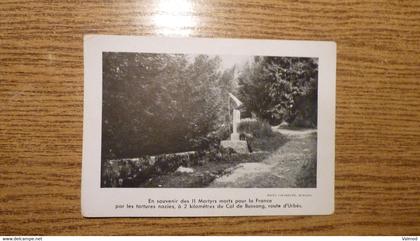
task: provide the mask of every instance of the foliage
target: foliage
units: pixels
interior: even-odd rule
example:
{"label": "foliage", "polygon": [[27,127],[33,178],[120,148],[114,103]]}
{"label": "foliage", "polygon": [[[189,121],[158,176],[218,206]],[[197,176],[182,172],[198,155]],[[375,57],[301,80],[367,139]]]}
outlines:
{"label": "foliage", "polygon": [[202,149],[207,148],[213,141],[209,135],[222,127],[228,112],[222,103],[226,101],[227,92],[231,89],[234,68],[220,72],[220,58],[201,55],[191,56],[175,54],[123,53],[119,52],[103,52],[103,95],[102,150],[102,159],[124,158]]}
{"label": "foliage", "polygon": [[275,133],[272,133],[272,136],[263,138],[253,138],[248,141],[250,146],[251,146],[252,150],[257,152],[260,151],[273,152],[275,151],[287,142],[287,138],[283,135],[277,132],[273,132]]}
{"label": "foliage", "polygon": [[317,93],[318,71],[318,59],[314,58],[282,57],[257,57],[254,58],[254,62],[244,68],[239,78],[239,97],[247,108],[256,114],[259,118],[267,120],[270,124],[277,125],[284,121],[296,126],[316,127],[317,123]]}
{"label": "foliage", "polygon": [[205,162],[201,165],[193,166],[194,172],[192,173],[186,173],[174,172],[154,177],[140,185],[142,187],[173,187],[177,188],[181,187],[186,188],[192,188],[207,187],[217,178],[231,173],[239,163],[254,162],[259,162],[268,157],[269,153],[257,153],[247,154],[231,153],[223,156],[223,158],[218,161]]}
{"label": "foliage", "polygon": [[261,121],[253,119],[245,119],[240,122],[238,126],[238,132],[248,134],[256,138],[262,138],[269,137],[273,136],[273,132],[270,124],[266,121]]}
{"label": "foliage", "polygon": [[141,183],[154,176],[163,174],[175,171],[180,165],[187,166],[196,165],[201,157],[195,153],[189,153],[182,155],[176,155],[172,154],[164,155],[158,155],[153,157],[149,156],[144,156],[141,158],[130,159],[108,160],[104,162],[102,173],[101,186],[104,187],[128,187],[137,186]]}
{"label": "foliage", "polygon": [[[153,156],[144,156],[140,158],[108,160],[104,161],[102,172],[101,187],[158,187],[160,183],[165,182],[165,187],[197,187],[205,187],[218,176],[225,174],[225,168],[232,167],[239,163],[250,162],[259,162],[267,157],[270,153],[239,154],[223,148],[211,148],[210,150],[202,153],[190,153],[182,155],[168,154]],[[196,171],[192,174],[174,172],[180,166],[191,167]],[[169,180],[165,180],[165,176],[170,176]],[[182,178],[181,182],[176,180]]]}
{"label": "foliage", "polygon": [[[313,151],[314,155],[308,158],[301,158],[303,159],[303,163],[299,170],[298,171],[296,178],[296,184],[298,187],[307,188],[313,188],[317,186],[317,167],[316,150],[316,146],[315,146]],[[312,133],[308,138],[312,140],[314,142],[316,142],[317,137],[316,133]]]}
{"label": "foliage", "polygon": [[315,157],[310,159],[304,160],[305,163],[303,165],[300,169],[297,175],[296,180],[296,184],[298,187],[305,188],[310,188],[308,187],[315,188],[316,186],[316,174],[317,170],[316,163],[317,165],[316,159]]}

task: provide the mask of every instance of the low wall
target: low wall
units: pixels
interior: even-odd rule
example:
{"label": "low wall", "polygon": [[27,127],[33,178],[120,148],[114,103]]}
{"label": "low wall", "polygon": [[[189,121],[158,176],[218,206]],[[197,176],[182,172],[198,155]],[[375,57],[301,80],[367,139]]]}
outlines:
{"label": "low wall", "polygon": [[190,166],[196,164],[199,160],[197,152],[191,151],[187,152],[164,154],[152,156],[146,156],[138,158],[129,158],[119,159],[105,160],[102,168],[101,187],[134,187],[154,176],[161,175],[175,170],[181,166]]}

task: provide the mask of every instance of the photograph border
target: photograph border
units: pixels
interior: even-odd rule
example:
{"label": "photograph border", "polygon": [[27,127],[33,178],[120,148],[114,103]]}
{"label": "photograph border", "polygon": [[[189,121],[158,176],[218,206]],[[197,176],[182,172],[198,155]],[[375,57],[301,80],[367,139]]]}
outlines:
{"label": "photograph border", "polygon": [[[82,184],[81,198],[82,214],[86,217],[105,217],[118,216],[133,217],[148,216],[152,217],[197,216],[257,216],[280,215],[325,215],[334,213],[334,183],[335,115],[336,54],[336,46],[335,42],[307,41],[232,39],[184,38],[95,35],[85,35],[84,40],[84,112],[83,135]],[[318,68],[318,94],[317,159],[317,188],[100,188],[102,117],[102,52],[133,52],[179,54],[238,55],[278,56],[287,57],[315,57],[319,59]],[[146,204],[149,199],[190,199],[194,198],[211,199],[229,199],[268,198],[280,203],[299,203],[303,208],[277,209],[166,209],[127,209],[115,210],[115,204]]]}

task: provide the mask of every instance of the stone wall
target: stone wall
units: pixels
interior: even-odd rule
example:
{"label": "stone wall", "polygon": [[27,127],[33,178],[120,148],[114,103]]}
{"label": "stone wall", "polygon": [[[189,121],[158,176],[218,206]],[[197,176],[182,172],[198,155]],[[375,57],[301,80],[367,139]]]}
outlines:
{"label": "stone wall", "polygon": [[131,158],[107,160],[103,163],[101,183],[101,187],[132,187],[137,185],[152,177],[174,171],[181,166],[190,166],[194,164],[198,161],[198,156],[196,152],[190,151],[192,152],[186,152],[169,154],[165,154],[153,156],[148,156],[137,158]]}

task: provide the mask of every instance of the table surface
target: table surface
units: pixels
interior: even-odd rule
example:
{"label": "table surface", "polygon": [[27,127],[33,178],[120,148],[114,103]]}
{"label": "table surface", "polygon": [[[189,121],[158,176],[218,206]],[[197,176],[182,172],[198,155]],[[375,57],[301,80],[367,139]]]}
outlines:
{"label": "table surface", "polygon": [[[407,235],[420,234],[420,1],[359,0],[333,1],[228,1],[194,1],[186,0],[170,3],[163,1],[27,1],[5,0],[0,3],[0,202],[0,235],[182,235],[235,235]],[[336,211],[332,216],[233,217],[197,218],[123,218],[91,219],[83,218],[80,213],[80,196],[83,108],[83,33],[135,35],[149,35],[302,40],[331,40],[337,42],[336,176]]]}

